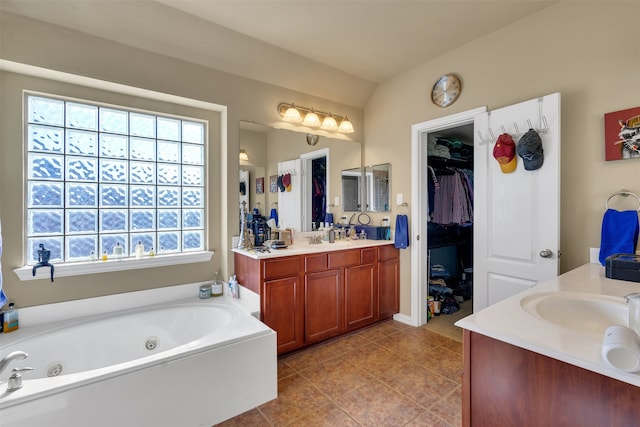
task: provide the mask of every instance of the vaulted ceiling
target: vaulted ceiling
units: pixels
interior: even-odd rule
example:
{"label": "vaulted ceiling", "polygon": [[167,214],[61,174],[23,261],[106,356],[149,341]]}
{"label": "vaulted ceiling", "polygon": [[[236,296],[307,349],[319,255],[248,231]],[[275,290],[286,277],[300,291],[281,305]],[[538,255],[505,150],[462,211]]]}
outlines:
{"label": "vaulted ceiling", "polygon": [[259,0],[0,0],[0,10],[16,13],[132,46],[357,107],[363,108],[377,84],[409,68],[428,61],[551,5],[558,1],[519,0]]}

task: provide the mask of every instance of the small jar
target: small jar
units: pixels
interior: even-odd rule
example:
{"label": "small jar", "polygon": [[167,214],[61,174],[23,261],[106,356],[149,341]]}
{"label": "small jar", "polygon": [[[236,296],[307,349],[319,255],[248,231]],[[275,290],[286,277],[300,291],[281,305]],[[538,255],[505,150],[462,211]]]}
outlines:
{"label": "small jar", "polygon": [[199,289],[199,298],[204,299],[210,298],[211,296],[211,285],[201,285]]}

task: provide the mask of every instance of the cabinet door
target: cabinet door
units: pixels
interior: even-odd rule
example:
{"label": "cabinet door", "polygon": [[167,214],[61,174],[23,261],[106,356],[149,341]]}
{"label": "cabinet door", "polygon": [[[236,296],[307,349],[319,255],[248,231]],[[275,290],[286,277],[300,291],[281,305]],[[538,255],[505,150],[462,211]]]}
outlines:
{"label": "cabinet door", "polygon": [[303,294],[299,276],[292,277],[274,280],[264,282],[264,288],[262,310],[262,321],[277,332],[277,348],[279,354],[285,352],[301,347],[304,343],[303,316]]}
{"label": "cabinet door", "polygon": [[340,278],[340,270],[336,269],[318,273],[310,273],[305,276],[305,307],[304,305],[305,332],[306,344],[310,343],[320,341],[340,334],[344,329],[343,322],[344,302],[343,287]]}
{"label": "cabinet door", "polygon": [[390,259],[378,262],[378,281],[379,303],[379,319],[384,319],[389,318],[399,312],[399,259]]}
{"label": "cabinet door", "polygon": [[345,283],[345,317],[347,330],[353,330],[372,323],[377,320],[377,303],[378,299],[375,272],[375,266],[371,264],[348,267],[344,271]]}

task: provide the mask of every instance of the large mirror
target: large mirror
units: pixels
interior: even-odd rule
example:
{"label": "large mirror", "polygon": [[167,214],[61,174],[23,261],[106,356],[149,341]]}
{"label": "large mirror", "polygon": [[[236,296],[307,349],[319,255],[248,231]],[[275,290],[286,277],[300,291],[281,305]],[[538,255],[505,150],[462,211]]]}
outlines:
{"label": "large mirror", "polygon": [[[241,181],[241,189],[246,193],[248,210],[258,209],[259,213],[268,219],[273,209],[277,212],[279,228],[291,228],[303,231],[310,231],[326,220],[326,213],[331,214],[334,222],[338,222],[344,211],[343,206],[344,197],[340,171],[348,169],[361,170],[361,143],[322,135],[316,138],[310,134],[284,129],[278,129],[248,121],[240,121],[240,150],[246,154],[245,160],[240,159],[241,180],[245,180],[244,190]],[[262,188],[258,184],[263,181]]]}

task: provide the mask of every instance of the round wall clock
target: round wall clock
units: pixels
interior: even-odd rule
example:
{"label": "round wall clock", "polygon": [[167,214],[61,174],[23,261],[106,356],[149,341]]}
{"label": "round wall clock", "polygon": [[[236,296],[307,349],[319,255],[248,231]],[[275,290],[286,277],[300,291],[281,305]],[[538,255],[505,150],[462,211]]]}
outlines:
{"label": "round wall clock", "polygon": [[443,108],[455,103],[461,92],[461,82],[459,78],[453,74],[447,74],[440,77],[433,86],[431,93],[431,99],[434,104],[439,107]]}

